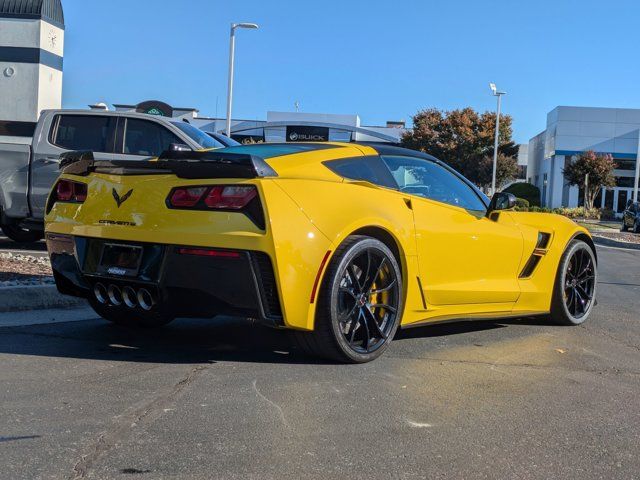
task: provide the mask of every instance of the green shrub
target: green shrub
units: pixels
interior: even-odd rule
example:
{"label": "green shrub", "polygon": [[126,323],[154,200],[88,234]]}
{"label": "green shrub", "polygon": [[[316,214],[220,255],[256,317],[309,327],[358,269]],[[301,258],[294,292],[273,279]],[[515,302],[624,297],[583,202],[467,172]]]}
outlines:
{"label": "green shrub", "polygon": [[528,209],[530,206],[530,204],[528,200],[521,198],[516,198],[516,207],[519,207],[524,209]]}
{"label": "green shrub", "polygon": [[527,200],[532,207],[536,206],[540,207],[540,190],[535,186],[528,183],[521,182],[513,184],[504,190],[505,192],[514,194],[516,197]]}

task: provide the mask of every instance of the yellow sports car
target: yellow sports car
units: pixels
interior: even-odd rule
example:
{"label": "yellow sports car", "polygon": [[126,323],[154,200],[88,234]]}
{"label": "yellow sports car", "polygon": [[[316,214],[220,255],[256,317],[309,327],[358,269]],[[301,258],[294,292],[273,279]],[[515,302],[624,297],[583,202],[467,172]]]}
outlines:
{"label": "yellow sports car", "polygon": [[368,362],[382,354],[398,329],[450,320],[548,315],[556,323],[571,325],[584,323],[594,306],[596,290],[596,251],[589,233],[569,219],[557,215],[513,212],[514,196],[499,192],[491,201],[464,177],[430,155],[397,147],[346,143],[292,143],[240,146],[204,152],[169,151],[152,161],[94,161],[91,152],[72,152],[61,159],[63,173],[51,192],[46,211],[46,240],[58,289],[63,293],[86,298],[99,316],[122,325],[160,326],[177,317],[212,317],[221,313],[253,317],[273,327],[290,329],[300,346],[313,354],[344,362]]}

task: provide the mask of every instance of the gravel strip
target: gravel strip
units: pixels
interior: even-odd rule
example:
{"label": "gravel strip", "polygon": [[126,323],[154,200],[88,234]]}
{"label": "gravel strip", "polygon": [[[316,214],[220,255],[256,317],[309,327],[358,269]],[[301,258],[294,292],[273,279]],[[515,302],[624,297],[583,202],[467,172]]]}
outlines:
{"label": "gravel strip", "polygon": [[54,283],[50,266],[49,259],[35,256],[16,253],[2,252],[0,255],[0,287],[50,284]]}

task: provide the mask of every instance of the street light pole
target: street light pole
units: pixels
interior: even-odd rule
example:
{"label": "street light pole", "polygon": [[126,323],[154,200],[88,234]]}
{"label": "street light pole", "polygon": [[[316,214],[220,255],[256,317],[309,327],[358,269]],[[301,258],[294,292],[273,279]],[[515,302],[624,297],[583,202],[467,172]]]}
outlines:
{"label": "street light pole", "polygon": [[230,31],[230,46],[229,61],[228,84],[227,107],[226,130],[226,136],[230,138],[231,136],[231,124],[232,108],[233,88],[234,68],[235,46],[235,29],[240,28],[257,29],[258,25],[254,23],[232,23]]}
{"label": "street light pole", "polygon": [[493,95],[497,97],[497,111],[496,118],[495,137],[494,144],[493,167],[492,176],[491,195],[493,196],[496,192],[497,161],[498,157],[499,135],[499,128],[501,109],[501,96],[506,94],[506,92],[498,91],[496,86],[494,83],[490,83],[490,87],[493,93]]}

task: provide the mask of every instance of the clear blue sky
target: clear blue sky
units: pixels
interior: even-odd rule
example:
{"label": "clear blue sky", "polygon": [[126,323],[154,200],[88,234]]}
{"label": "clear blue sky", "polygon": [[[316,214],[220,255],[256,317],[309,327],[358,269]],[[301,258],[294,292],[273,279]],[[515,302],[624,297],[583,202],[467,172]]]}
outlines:
{"label": "clear blue sky", "polygon": [[448,109],[470,106],[481,111],[496,108],[487,84],[492,81],[508,92],[503,109],[514,117],[515,140],[522,143],[545,128],[546,113],[557,105],[640,107],[640,81],[639,33],[640,3],[636,0],[446,0],[296,0],[113,0],[105,1],[63,0],[67,27],[66,32],[64,107],[83,107],[92,102],[133,103],[148,99],[162,99],[175,106],[199,108],[203,115],[225,114],[229,24],[233,21],[257,22],[260,30],[238,32],[234,118],[264,119],[267,110],[292,111],[297,99],[305,112],[359,114],[364,125],[383,124],[386,120],[409,119],[417,110],[428,107]]}

